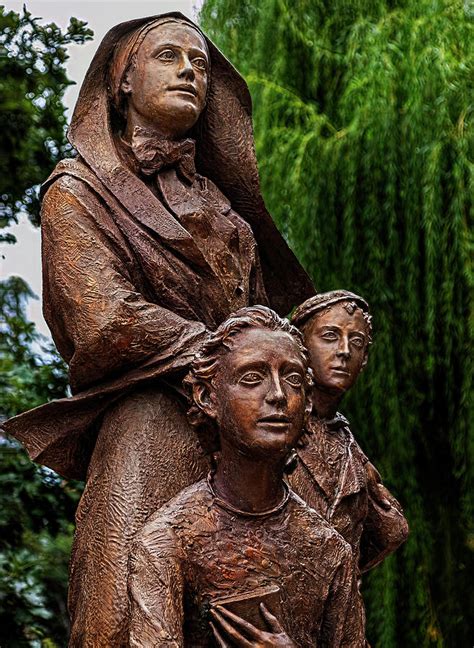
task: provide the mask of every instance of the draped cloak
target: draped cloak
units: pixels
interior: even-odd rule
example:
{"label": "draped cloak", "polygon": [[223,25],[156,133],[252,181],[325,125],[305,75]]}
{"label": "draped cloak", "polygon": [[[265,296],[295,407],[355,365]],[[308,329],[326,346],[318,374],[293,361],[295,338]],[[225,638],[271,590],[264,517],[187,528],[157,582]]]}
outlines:
{"label": "draped cloak", "polygon": [[[117,149],[108,84],[108,70],[116,44],[132,32],[160,18],[193,24],[178,12],[121,23],[110,30],[101,43],[84,80],[68,135],[79,157],[61,162],[43,187],[42,233],[45,316],[58,348],[69,366],[72,397],[51,402],[5,422],[4,429],[22,442],[32,458],[69,478],[88,479],[78,510],[70,573],[69,606],[71,617],[71,646],[115,647],[127,645],[127,564],[130,541],[152,511],[202,476],[207,468],[196,438],[186,420],[184,403],[178,398],[180,379],[210,329],[214,329],[235,309],[254,303],[267,303],[283,315],[314,292],[313,285],[273,223],[261,196],[253,140],[250,96],[245,81],[207,38],[212,72],[206,107],[190,135],[196,140],[196,181],[188,189],[172,170],[160,176],[158,186],[152,187],[127,165]],[[211,232],[207,246],[190,233],[184,222],[197,216]],[[219,274],[208,255],[214,243],[222,248],[223,269]],[[219,230],[219,218],[227,235]]]}

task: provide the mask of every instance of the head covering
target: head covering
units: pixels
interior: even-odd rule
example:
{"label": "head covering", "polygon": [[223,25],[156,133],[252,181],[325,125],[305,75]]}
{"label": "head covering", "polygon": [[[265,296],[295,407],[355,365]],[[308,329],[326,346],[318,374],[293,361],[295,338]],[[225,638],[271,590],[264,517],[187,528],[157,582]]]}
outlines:
{"label": "head covering", "polygon": [[[203,36],[209,51],[211,74],[206,107],[189,135],[196,139],[196,170],[214,182],[230,201],[232,206],[251,226],[258,245],[264,281],[271,307],[284,316],[297,304],[315,292],[311,281],[277,229],[265,206],[260,190],[258,170],[254,147],[250,95],[245,81],[210,40]],[[99,46],[84,80],[71,122],[68,137],[83,159],[99,179],[118,199],[123,206],[133,212],[133,208],[129,203],[134,192],[127,189],[127,184],[132,187],[137,178],[130,179],[131,170],[126,168],[115,146],[113,128],[113,107],[122,78],[119,73],[110,78],[110,67],[114,58],[116,70],[123,68],[122,76],[130,59],[150,29],[165,22],[174,21],[188,25],[201,33],[197,26],[179,12],[137,19],[116,25],[108,32]]]}
{"label": "head covering", "polygon": [[337,290],[318,294],[308,299],[297,308],[291,317],[291,321],[294,326],[300,327],[311,317],[316,313],[339,302],[354,302],[364,313],[369,314],[369,307],[366,301],[361,297],[351,292],[344,290]]}

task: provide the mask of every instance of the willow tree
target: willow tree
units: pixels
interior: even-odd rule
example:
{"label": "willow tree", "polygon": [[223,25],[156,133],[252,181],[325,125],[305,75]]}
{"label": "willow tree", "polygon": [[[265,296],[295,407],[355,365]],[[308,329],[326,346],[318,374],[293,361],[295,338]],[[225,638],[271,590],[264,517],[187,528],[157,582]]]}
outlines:
{"label": "willow tree", "polygon": [[352,399],[343,405],[364,448],[379,467],[387,484],[404,504],[412,535],[404,547],[365,579],[364,590],[368,615],[368,635],[377,647],[470,646],[469,614],[473,601],[472,575],[474,542],[472,531],[472,432],[469,428],[472,363],[469,353],[469,291],[472,286],[472,268],[469,264],[469,228],[474,209],[474,6],[466,0],[240,0],[206,0],[201,13],[201,24],[247,78],[253,95],[257,149],[264,192],[270,210],[319,289],[347,288],[363,294],[372,306],[376,334],[368,368]]}

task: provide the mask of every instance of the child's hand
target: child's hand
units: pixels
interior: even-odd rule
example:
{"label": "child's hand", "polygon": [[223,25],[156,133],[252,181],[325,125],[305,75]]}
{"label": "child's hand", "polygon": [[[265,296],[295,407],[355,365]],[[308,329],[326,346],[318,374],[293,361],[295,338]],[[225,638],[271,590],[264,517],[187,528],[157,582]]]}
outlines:
{"label": "child's hand", "polygon": [[214,636],[220,648],[228,648],[229,644],[225,640],[223,634],[231,639],[233,644],[241,648],[298,648],[287,634],[276,617],[268,611],[264,604],[260,603],[260,610],[268,626],[270,631],[264,631],[257,628],[250,623],[221,606],[211,611],[214,619],[220,627],[218,629],[212,622],[211,625]]}

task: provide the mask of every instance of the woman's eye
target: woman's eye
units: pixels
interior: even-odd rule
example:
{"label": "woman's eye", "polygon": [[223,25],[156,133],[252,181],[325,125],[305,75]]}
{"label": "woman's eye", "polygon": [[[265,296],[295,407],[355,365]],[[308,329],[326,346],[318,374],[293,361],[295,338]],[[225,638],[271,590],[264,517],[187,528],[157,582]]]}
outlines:
{"label": "woman's eye", "polygon": [[325,340],[332,341],[337,340],[337,336],[336,333],[328,331],[328,332],[323,333],[321,337]]}
{"label": "woman's eye", "polygon": [[303,384],[303,379],[301,375],[297,373],[294,373],[287,376],[286,377],[286,381],[291,385],[295,387],[301,387]]}
{"label": "woman's eye", "polygon": [[361,348],[364,346],[364,340],[361,338],[357,337],[351,339],[351,344],[354,344],[356,347]]}
{"label": "woman's eye", "polygon": [[194,66],[203,71],[207,71],[207,61],[203,58],[198,58],[193,58],[192,62]]}
{"label": "woman's eye", "polygon": [[165,61],[170,61],[174,60],[175,56],[175,53],[171,50],[163,50],[158,56],[159,59]]}
{"label": "woman's eye", "polygon": [[239,382],[244,384],[251,385],[256,384],[261,382],[263,378],[260,373],[254,372],[250,372],[245,374],[241,377]]}

